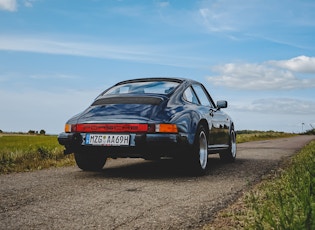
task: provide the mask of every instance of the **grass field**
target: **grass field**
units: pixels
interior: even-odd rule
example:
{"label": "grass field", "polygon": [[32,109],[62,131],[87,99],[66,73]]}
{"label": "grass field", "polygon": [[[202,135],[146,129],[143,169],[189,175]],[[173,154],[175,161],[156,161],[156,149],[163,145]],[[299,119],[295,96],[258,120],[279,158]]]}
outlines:
{"label": "grass field", "polygon": [[[74,165],[75,163],[73,155],[63,156],[63,146],[58,145],[57,136],[41,135],[22,135],[0,134],[0,174],[14,172],[32,171],[50,167],[57,167],[70,165]],[[295,134],[290,134],[278,132],[243,131],[243,132],[237,135],[237,142],[240,143],[250,141],[271,139],[291,136]]]}
{"label": "grass field", "polygon": [[278,175],[272,175],[275,177],[262,183],[253,191],[248,195],[246,201],[248,209],[248,215],[255,218],[246,219],[246,225],[248,229],[290,229],[294,230],[299,229],[306,229],[311,230],[315,229],[315,140],[302,149],[298,154],[293,157],[288,167],[281,172],[277,172]]}
{"label": "grass field", "polygon": [[272,139],[288,137],[296,136],[297,134],[288,133],[271,131],[263,132],[265,131],[241,131],[237,132],[237,143],[240,143],[252,141],[256,141]]}
{"label": "grass field", "polygon": [[0,134],[0,173],[20,172],[36,170],[51,167],[55,167],[69,165],[74,165],[74,160],[72,156],[64,156],[63,151],[63,147],[59,145],[58,141],[56,136],[34,135],[14,135]]}
{"label": "grass field", "polygon": [[[223,229],[252,229],[263,230],[267,229],[288,230],[311,230],[315,229],[315,140],[306,146],[292,158],[287,161],[284,167],[280,168],[265,176],[265,179],[254,188],[246,193],[236,202],[227,209],[218,213],[219,226],[224,226]],[[209,230],[218,229],[211,224],[202,229]]]}

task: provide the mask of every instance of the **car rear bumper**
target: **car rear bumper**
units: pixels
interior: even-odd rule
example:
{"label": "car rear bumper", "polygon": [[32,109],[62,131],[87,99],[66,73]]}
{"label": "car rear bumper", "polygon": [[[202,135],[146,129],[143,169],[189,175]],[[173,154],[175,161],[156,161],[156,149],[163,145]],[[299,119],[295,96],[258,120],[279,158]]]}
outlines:
{"label": "car rear bumper", "polygon": [[75,152],[84,150],[91,151],[103,152],[109,157],[134,157],[149,158],[154,156],[159,157],[164,156],[168,156],[172,157],[181,152],[185,150],[189,147],[189,143],[186,135],[176,134],[162,134],[158,133],[150,134],[138,134],[130,133],[130,142],[129,146],[93,146],[85,144],[86,133],[61,133],[58,137],[59,144],[64,145],[65,149],[64,154],[70,154]]}

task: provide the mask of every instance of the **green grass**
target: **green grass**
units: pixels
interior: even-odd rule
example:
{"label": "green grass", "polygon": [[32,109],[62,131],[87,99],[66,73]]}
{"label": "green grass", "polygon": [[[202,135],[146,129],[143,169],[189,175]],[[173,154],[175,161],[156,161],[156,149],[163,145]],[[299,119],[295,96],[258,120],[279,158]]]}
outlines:
{"label": "green grass", "polygon": [[283,167],[276,170],[264,177],[266,178],[254,188],[241,197],[228,208],[219,212],[218,216],[215,222],[203,227],[204,230],[220,229],[244,229],[267,230],[271,229],[284,230],[315,229],[315,140],[307,145],[296,155],[286,161]]}
{"label": "green grass", "polygon": [[240,131],[238,132],[237,133],[237,143],[241,143],[245,142],[256,141],[267,140],[272,139],[290,137],[298,135],[296,134],[280,132],[269,131],[265,132],[261,131]]}
{"label": "green grass", "polygon": [[64,156],[63,151],[63,147],[59,145],[58,141],[56,136],[34,135],[8,135],[4,134],[0,136],[0,173],[20,172],[36,170],[51,167],[56,167],[68,165],[73,165],[74,161],[72,156]]}
{"label": "green grass", "polygon": [[255,217],[246,220],[248,230],[249,229],[290,229],[294,230],[301,229],[315,229],[315,140],[300,151],[300,153],[293,158],[290,166],[275,179],[264,182],[254,191],[249,194],[246,201],[248,205],[250,216]]}

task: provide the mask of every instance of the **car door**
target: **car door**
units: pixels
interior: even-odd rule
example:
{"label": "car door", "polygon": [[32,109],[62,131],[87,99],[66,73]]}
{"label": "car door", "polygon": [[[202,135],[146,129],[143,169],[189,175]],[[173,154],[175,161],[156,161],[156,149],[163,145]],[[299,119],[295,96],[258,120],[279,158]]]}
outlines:
{"label": "car door", "polygon": [[206,117],[208,121],[209,127],[209,137],[208,141],[209,145],[220,147],[220,145],[224,145],[228,143],[229,122],[225,113],[220,110],[217,109],[211,97],[202,84],[195,84],[192,86],[199,100],[200,104],[207,107],[207,115]]}

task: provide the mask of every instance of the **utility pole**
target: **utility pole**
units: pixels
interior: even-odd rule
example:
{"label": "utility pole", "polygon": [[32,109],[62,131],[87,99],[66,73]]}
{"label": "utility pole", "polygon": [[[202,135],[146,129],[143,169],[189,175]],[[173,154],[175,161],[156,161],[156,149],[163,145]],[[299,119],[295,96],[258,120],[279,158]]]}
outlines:
{"label": "utility pole", "polygon": [[302,126],[302,133],[304,133],[304,127],[305,123],[303,121]]}

